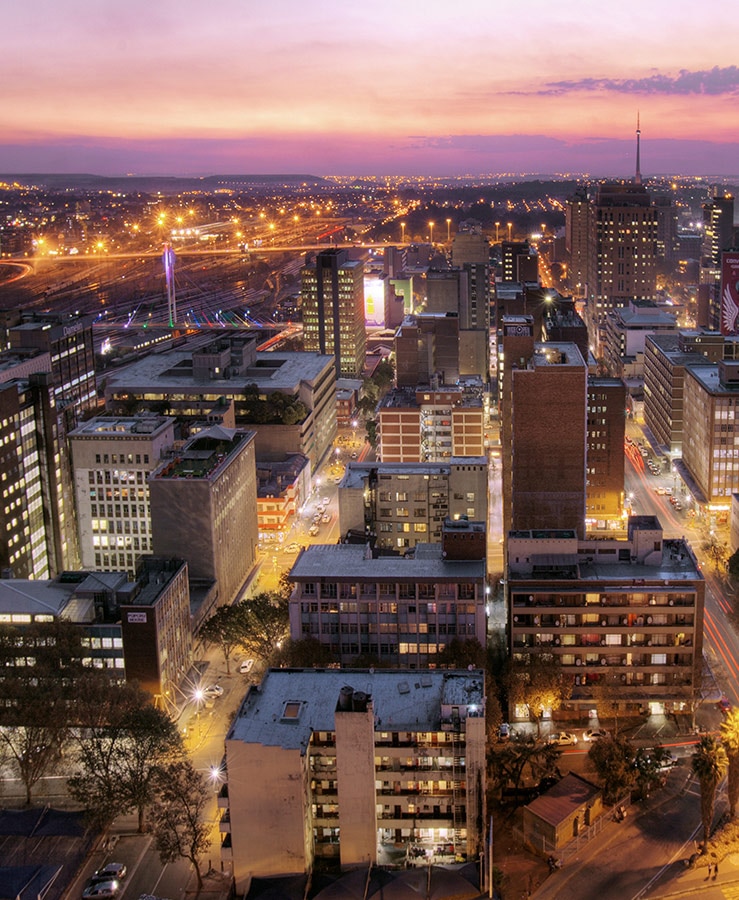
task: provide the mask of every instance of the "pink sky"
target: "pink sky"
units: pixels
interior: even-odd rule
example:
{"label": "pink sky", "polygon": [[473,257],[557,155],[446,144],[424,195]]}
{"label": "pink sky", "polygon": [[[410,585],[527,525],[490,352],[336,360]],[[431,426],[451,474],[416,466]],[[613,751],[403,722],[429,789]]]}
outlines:
{"label": "pink sky", "polygon": [[257,4],[252,0],[130,0],[113,5],[111,0],[39,0],[5,6],[0,45],[6,79],[0,122],[0,173],[69,172],[160,174],[295,172],[318,174],[445,174],[511,172],[632,174],[637,110],[641,116],[643,173],[730,175],[739,174],[739,5],[720,0],[705,0],[698,6],[678,0],[626,0],[609,4],[580,0],[531,0],[522,4],[492,0],[373,0],[362,5],[356,0],[273,0]]}

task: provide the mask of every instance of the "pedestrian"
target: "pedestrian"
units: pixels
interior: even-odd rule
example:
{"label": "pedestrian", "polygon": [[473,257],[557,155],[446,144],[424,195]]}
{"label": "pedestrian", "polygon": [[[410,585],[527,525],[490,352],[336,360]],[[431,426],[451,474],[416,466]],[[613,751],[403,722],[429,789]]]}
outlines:
{"label": "pedestrian", "polygon": [[710,879],[712,874],[713,864],[709,862],[706,880]]}
{"label": "pedestrian", "polygon": [[715,863],[713,867],[713,880],[715,880],[718,874],[718,863]]}

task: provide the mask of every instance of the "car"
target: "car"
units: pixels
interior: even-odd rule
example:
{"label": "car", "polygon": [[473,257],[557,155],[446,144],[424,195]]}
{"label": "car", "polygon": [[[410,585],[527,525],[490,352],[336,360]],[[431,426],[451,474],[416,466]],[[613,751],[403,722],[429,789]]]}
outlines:
{"label": "car", "polygon": [[314,523],[309,529],[309,535],[314,536],[315,536],[319,533],[319,529],[318,525]]}
{"label": "car", "polygon": [[324,514],[321,519],[321,523],[325,524],[329,523],[331,518],[329,514]]}
{"label": "car", "polygon": [[87,898],[95,898],[95,900],[105,900],[105,898],[113,898],[117,896],[120,890],[120,886],[117,880],[113,880],[96,881],[88,884],[82,892],[82,896],[83,900],[87,900]]}
{"label": "car", "polygon": [[594,729],[588,729],[583,732],[583,740],[586,742],[591,742],[608,737],[608,733],[605,729],[598,728]]}
{"label": "car", "polygon": [[660,770],[668,770],[677,765],[679,762],[678,758],[671,754],[667,753],[660,758],[657,762],[657,768]]}
{"label": "car", "polygon": [[728,697],[722,696],[720,700],[718,701],[717,706],[721,712],[725,714],[729,712],[732,708],[732,704]]}
{"label": "car", "polygon": [[287,546],[286,552],[292,553],[296,553],[300,551],[301,547],[300,543],[294,542]]}
{"label": "car", "polygon": [[355,451],[351,453],[351,458],[353,459],[357,459],[357,455],[356,451]]}
{"label": "car", "polygon": [[[202,689],[203,696],[207,699],[217,698],[223,695],[224,691],[223,687],[218,684],[214,684],[206,687]],[[118,878],[121,876],[116,876],[114,877]]]}
{"label": "car", "polygon": [[657,487],[656,489],[655,487],[655,492],[659,495],[665,495],[666,493],[666,489],[661,487]]}
{"label": "car", "polygon": [[564,732],[557,732],[549,736],[548,742],[552,744],[556,744],[560,746],[567,746],[576,745],[578,742],[577,736],[572,733]]}
{"label": "car", "polygon": [[90,883],[115,880],[120,881],[124,879],[127,873],[126,865],[122,863],[111,862],[95,872],[90,879]]}
{"label": "car", "polygon": [[680,502],[676,502],[674,505],[675,510],[680,511],[683,509],[682,505]]}
{"label": "car", "polygon": [[254,663],[254,659],[246,659],[241,662],[239,669],[240,674],[248,674],[253,667]]}
{"label": "car", "polygon": [[330,501],[328,497],[324,497],[322,501],[322,502],[325,508],[326,507],[328,506]]}
{"label": "car", "polygon": [[498,729],[497,737],[499,741],[506,741],[510,739],[511,735],[511,729],[509,723],[501,723]]}

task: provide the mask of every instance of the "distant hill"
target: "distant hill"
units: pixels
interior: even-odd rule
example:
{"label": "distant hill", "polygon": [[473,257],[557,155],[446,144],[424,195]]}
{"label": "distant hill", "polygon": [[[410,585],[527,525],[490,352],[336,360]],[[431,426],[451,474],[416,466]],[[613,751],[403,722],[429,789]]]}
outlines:
{"label": "distant hill", "polygon": [[130,192],[174,194],[202,190],[212,192],[220,188],[236,190],[279,185],[297,187],[304,184],[311,187],[331,184],[323,178],[308,174],[251,174],[213,175],[201,177],[166,176],[102,176],[90,174],[63,174],[43,173],[25,174],[0,174],[0,181],[15,182],[30,186],[36,186],[49,190],[104,190]]}

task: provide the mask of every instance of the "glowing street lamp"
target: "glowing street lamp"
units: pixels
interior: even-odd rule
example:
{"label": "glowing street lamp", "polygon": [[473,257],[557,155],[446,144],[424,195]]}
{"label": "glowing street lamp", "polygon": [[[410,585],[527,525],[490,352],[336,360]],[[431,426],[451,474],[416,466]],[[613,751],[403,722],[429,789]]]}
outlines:
{"label": "glowing street lamp", "polygon": [[429,227],[430,243],[433,244],[433,229],[435,224],[434,221],[429,221]]}
{"label": "glowing street lamp", "polygon": [[451,218],[447,218],[446,220],[447,228],[447,242],[450,242],[450,232]]}
{"label": "glowing street lamp", "polygon": [[401,243],[405,243],[405,235],[406,221],[405,223],[404,221],[400,223],[401,229]]}
{"label": "glowing street lamp", "polygon": [[508,233],[508,241],[510,242],[512,238],[512,227],[513,223],[508,221],[507,225]]}

